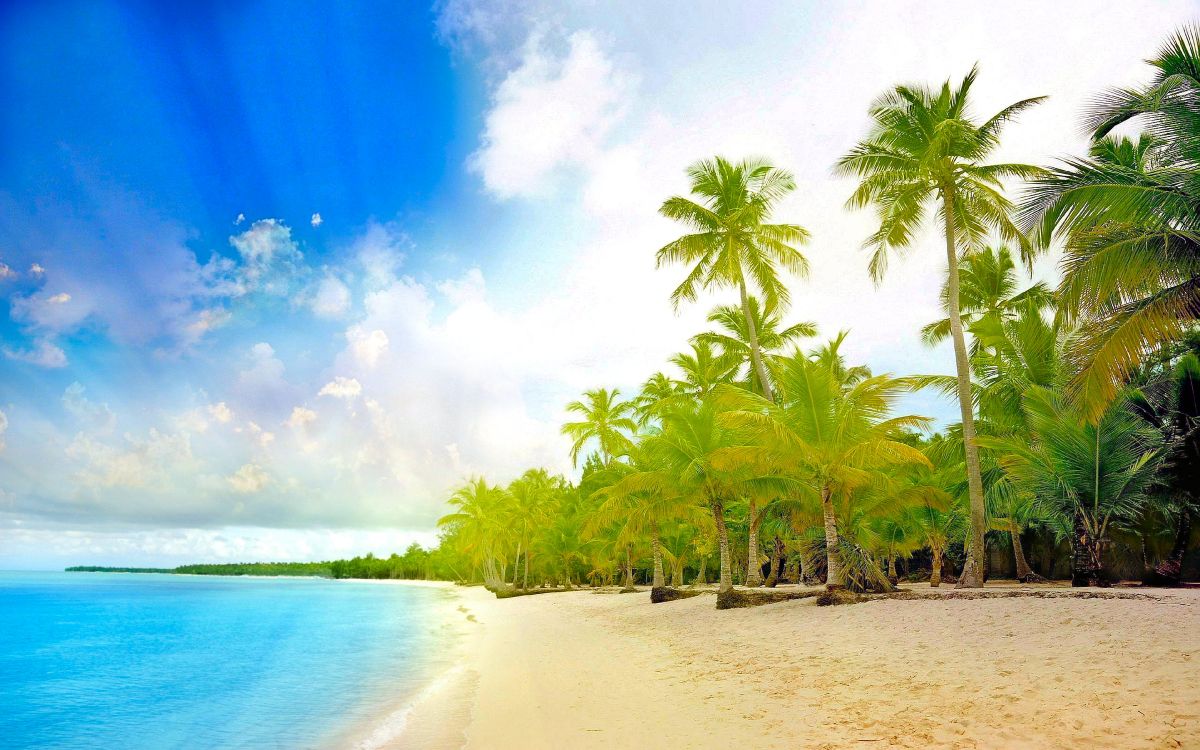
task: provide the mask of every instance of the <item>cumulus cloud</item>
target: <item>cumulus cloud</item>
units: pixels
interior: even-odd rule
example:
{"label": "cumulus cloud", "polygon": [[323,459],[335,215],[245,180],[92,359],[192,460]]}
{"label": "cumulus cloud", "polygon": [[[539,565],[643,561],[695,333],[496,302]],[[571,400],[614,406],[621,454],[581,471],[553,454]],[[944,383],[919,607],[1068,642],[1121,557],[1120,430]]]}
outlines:
{"label": "cumulus cloud", "polygon": [[67,293],[63,292],[46,297],[46,303],[55,305],[64,304],[71,300],[71,295]]}
{"label": "cumulus cloud", "polygon": [[77,381],[66,388],[61,399],[64,409],[73,416],[80,427],[91,432],[101,434],[110,434],[116,429],[116,415],[106,403],[96,403],[88,399],[85,394],[85,387]]}
{"label": "cumulus cloud", "polygon": [[382,330],[376,329],[368,332],[361,326],[355,325],[347,330],[346,337],[356,361],[366,367],[371,368],[377,364],[380,358],[388,350],[389,342],[387,334]]}
{"label": "cumulus cloud", "polygon": [[263,219],[254,222],[247,230],[230,238],[230,243],[238,252],[242,261],[239,274],[246,291],[259,291],[274,295],[286,295],[303,271],[303,255],[298,245],[292,238],[290,227],[275,219]]}
{"label": "cumulus cloud", "polygon": [[30,265],[29,272],[32,276],[37,277],[44,275],[45,271],[44,267],[35,262]]}
{"label": "cumulus cloud", "polygon": [[313,228],[318,228],[323,222],[323,220],[320,213],[313,213],[310,220],[310,223]]}
{"label": "cumulus cloud", "polygon": [[227,478],[228,485],[236,492],[242,494],[250,494],[260,492],[271,482],[271,477],[263,468],[255,464],[245,464]]}
{"label": "cumulus cloud", "polygon": [[209,415],[214,421],[224,424],[231,422],[234,418],[234,414],[224,401],[212,404],[207,407],[207,411]]}
{"label": "cumulus cloud", "polygon": [[351,293],[349,287],[341,280],[331,275],[327,275],[319,283],[312,297],[310,305],[313,311],[318,317],[329,318],[339,318],[345,315],[351,305]]}
{"label": "cumulus cloud", "polygon": [[315,411],[302,406],[294,407],[290,416],[286,423],[289,428],[296,429],[300,429],[313,422],[317,419],[317,415]]}
{"label": "cumulus cloud", "polygon": [[557,170],[591,160],[602,147],[609,132],[622,113],[621,103],[632,85],[632,79],[616,70],[591,32],[580,31],[568,36],[566,53],[555,54],[540,35],[532,35],[525,45],[521,64],[507,75],[493,94],[494,103],[486,118],[481,147],[471,156],[470,167],[482,176],[485,186],[498,197],[533,196],[547,194],[547,182],[555,178]]}
{"label": "cumulus cloud", "polygon": [[16,278],[19,274],[8,265],[0,261],[0,281],[2,281]]}
{"label": "cumulus cloud", "polygon": [[328,396],[336,398],[349,400],[358,397],[362,392],[362,386],[358,380],[341,376],[336,376],[333,381],[329,382],[321,388],[318,394],[320,396]]}

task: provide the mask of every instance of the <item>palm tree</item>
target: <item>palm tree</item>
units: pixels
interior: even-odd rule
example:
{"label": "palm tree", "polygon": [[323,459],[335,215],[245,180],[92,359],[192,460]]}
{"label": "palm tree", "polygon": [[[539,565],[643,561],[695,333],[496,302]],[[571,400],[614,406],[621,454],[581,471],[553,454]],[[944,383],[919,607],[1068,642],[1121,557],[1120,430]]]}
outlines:
{"label": "palm tree", "polygon": [[705,341],[694,340],[691,346],[691,353],[677,353],[670,358],[670,362],[680,370],[683,376],[679,384],[682,390],[695,398],[705,398],[717,384],[729,382],[734,374],[738,364],[736,360],[715,350],[711,344]]}
{"label": "palm tree", "polygon": [[1000,453],[1000,464],[1018,485],[1022,486],[1047,513],[1058,517],[1069,527],[1073,553],[1072,584],[1076,586],[1108,585],[1104,569],[1104,554],[1112,523],[1133,521],[1146,502],[1161,456],[1161,436],[1133,414],[1126,400],[1115,401],[1096,424],[1084,421],[1079,407],[1067,401],[1059,390],[1036,386],[1025,392],[1024,406],[1033,439],[1006,437],[980,437],[981,444]]}
{"label": "palm tree", "polygon": [[566,408],[568,412],[580,415],[581,420],[564,424],[560,430],[573,440],[571,455],[573,463],[577,465],[580,452],[589,441],[593,440],[597,442],[602,463],[607,465],[617,456],[625,454],[632,446],[628,435],[634,432],[637,426],[634,419],[635,407],[632,402],[620,400],[620,390],[601,388],[585,391],[583,401],[577,400],[569,403]]}
{"label": "palm tree", "polygon": [[832,589],[845,586],[840,563],[838,526],[834,497],[843,498],[873,481],[873,474],[884,467],[929,462],[921,452],[902,441],[905,430],[926,426],[928,419],[912,416],[888,417],[892,406],[899,395],[911,389],[910,382],[885,375],[873,376],[847,386],[838,380],[833,369],[798,352],[777,365],[776,378],[780,396],[778,404],[745,390],[724,386],[717,389],[717,399],[729,411],[722,416],[722,423],[737,431],[742,438],[739,444],[717,452],[717,467],[757,466],[760,473],[781,472],[811,486],[820,494],[827,559],[827,586]]}
{"label": "palm tree", "polygon": [[[1053,294],[1044,283],[1038,282],[1019,292],[1016,266],[1010,249],[1004,245],[964,255],[960,260],[959,276],[960,282],[959,300],[961,317],[967,330],[973,333],[972,357],[978,353],[981,336],[998,328],[1029,305],[1039,308],[1045,307],[1053,303]],[[926,325],[922,330],[922,337],[928,345],[936,345],[950,336],[950,321],[948,317]],[[942,286],[943,307],[949,308],[949,292],[948,283]]]}
{"label": "palm tree", "polygon": [[[754,367],[748,318],[738,305],[719,305],[708,315],[708,322],[717,324],[721,330],[701,333],[692,338],[694,342],[717,346],[724,355],[738,363],[739,370],[745,369],[745,378],[750,390],[766,395],[766,391],[759,380],[758,373]],[[815,336],[817,332],[816,323],[802,322],[783,328],[779,311],[765,312],[756,296],[749,298],[750,320],[756,333],[760,350],[764,357],[780,352],[787,347],[795,345],[800,339]]]}
{"label": "palm tree", "polygon": [[[545,469],[531,469],[508,485],[507,492],[512,501],[506,525],[517,537],[516,567],[520,566],[523,550],[524,574],[522,588],[528,589],[531,558],[535,532],[539,530],[549,521],[553,503],[561,489],[561,481],[556,481]],[[517,572],[514,568],[514,586]]]}
{"label": "palm tree", "polygon": [[731,446],[732,435],[718,424],[716,411],[708,401],[695,405],[680,405],[663,413],[661,432],[646,437],[642,444],[650,463],[656,466],[681,499],[706,507],[712,515],[720,553],[720,592],[732,590],[732,557],[726,518],[726,506],[733,499],[764,487],[778,487],[785,482],[779,478],[758,474],[749,466],[718,467],[713,460],[719,452]]}
{"label": "palm tree", "polygon": [[769,311],[786,307],[790,296],[779,275],[779,267],[799,276],[807,274],[808,262],[795,246],[808,240],[808,232],[797,224],[767,223],[775,204],[795,187],[791,174],[760,159],[749,159],[734,163],[720,157],[696,162],[688,170],[693,198],[677,196],[665,200],[659,213],[686,225],[692,231],[657,250],[656,265],[686,263],[692,268],[670,297],[677,308],[682,301],[695,301],[701,289],[738,288],[748,335],[752,365],[768,399],[772,394],[749,301],[751,286],[756,287]]}
{"label": "palm tree", "polygon": [[652,587],[659,588],[665,585],[661,529],[664,524],[675,522],[688,522],[695,526],[703,525],[707,507],[695,502],[694,497],[680,492],[668,471],[654,463],[664,455],[651,447],[635,450],[631,467],[622,478],[597,493],[600,503],[591,516],[586,527],[590,533],[605,526],[620,525],[624,534],[649,537],[653,560]]}
{"label": "palm tree", "polygon": [[682,393],[682,387],[680,383],[670,378],[662,372],[655,372],[642,386],[638,394],[633,401],[638,426],[645,427],[668,405],[678,400]]}
{"label": "palm tree", "polygon": [[510,502],[510,498],[505,490],[489,484],[480,476],[469,481],[454,492],[448,502],[457,510],[438,519],[438,527],[457,530],[462,547],[462,552],[470,558],[475,568],[482,566],[485,585],[492,590],[505,585],[505,575],[501,562],[504,556],[506,529],[501,520],[504,514],[504,506]]}
{"label": "palm tree", "polygon": [[880,217],[880,227],[865,243],[875,251],[869,264],[872,277],[882,279],[890,252],[907,250],[926,216],[929,203],[936,203],[945,241],[948,273],[946,295],[950,333],[955,353],[971,512],[967,562],[958,585],[976,588],[983,585],[984,536],[987,523],[973,413],[969,363],[960,310],[959,252],[981,245],[990,231],[1019,245],[1023,258],[1031,257],[1032,247],[1009,217],[1011,203],[1003,196],[1003,179],[1038,177],[1042,172],[1036,167],[1020,164],[987,164],[983,162],[998,145],[1001,127],[1024,110],[1041,101],[1043,97],[1025,99],[1008,106],[978,125],[968,111],[969,93],[978,73],[974,67],[956,88],[947,81],[937,91],[923,86],[898,86],[875,101],[869,112],[874,124],[869,136],[838,161],[836,171],[862,180],[847,203],[856,209],[874,204]]}

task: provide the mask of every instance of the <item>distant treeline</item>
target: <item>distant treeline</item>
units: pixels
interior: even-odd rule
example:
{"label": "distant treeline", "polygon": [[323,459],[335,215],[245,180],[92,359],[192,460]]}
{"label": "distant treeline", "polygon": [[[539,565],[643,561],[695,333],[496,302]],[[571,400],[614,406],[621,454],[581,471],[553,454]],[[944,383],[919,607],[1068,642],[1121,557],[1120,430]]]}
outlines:
{"label": "distant treeline", "polygon": [[173,568],[147,568],[92,566],[74,566],[66,568],[66,572],[153,573],[234,576],[271,576],[316,577],[343,579],[418,579],[451,580],[457,577],[445,563],[445,557],[437,549],[429,551],[414,543],[407,548],[403,555],[393,554],[386,558],[376,557],[372,554],[347,560],[338,560],[319,562],[261,562],[183,565]]}

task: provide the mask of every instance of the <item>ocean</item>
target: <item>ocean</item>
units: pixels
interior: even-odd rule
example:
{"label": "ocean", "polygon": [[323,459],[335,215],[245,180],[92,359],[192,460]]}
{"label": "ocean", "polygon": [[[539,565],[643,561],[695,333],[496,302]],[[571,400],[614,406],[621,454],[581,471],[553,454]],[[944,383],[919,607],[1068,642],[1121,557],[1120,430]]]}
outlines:
{"label": "ocean", "polygon": [[356,739],[389,722],[388,732],[401,731],[405,704],[455,664],[461,617],[453,618],[454,594],[444,588],[299,578],[254,578],[137,574],[0,572],[0,748],[49,748],[139,750],[244,748],[294,750],[360,746]]}

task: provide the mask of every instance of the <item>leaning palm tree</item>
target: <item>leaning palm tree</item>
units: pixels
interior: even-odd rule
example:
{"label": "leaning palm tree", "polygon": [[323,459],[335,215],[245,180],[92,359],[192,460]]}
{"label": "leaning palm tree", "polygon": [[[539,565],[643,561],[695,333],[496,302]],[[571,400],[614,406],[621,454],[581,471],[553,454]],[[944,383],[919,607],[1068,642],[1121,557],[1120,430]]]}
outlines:
{"label": "leaning palm tree", "polygon": [[502,488],[488,484],[484,478],[476,477],[454,491],[448,502],[456,510],[438,519],[438,526],[455,532],[460,544],[460,552],[469,558],[476,569],[482,567],[484,583],[491,590],[505,586],[505,549],[511,535],[503,521],[512,498]]}
{"label": "leaning palm tree", "polygon": [[580,453],[589,442],[595,440],[598,446],[601,462],[606,465],[616,457],[627,452],[631,446],[629,435],[635,431],[637,426],[634,418],[635,408],[633,402],[620,400],[620,390],[600,388],[584,392],[584,400],[572,401],[565,410],[582,418],[577,421],[565,423],[561,428],[562,433],[573,439],[571,454],[572,461],[577,465]]}
{"label": "leaning palm tree", "polygon": [[656,265],[680,263],[691,265],[689,273],[670,297],[677,308],[682,301],[695,301],[702,289],[737,287],[746,324],[753,367],[768,399],[772,394],[749,301],[752,287],[758,290],[768,311],[784,308],[791,298],[779,274],[780,267],[796,275],[806,275],[809,263],[795,246],[808,241],[808,231],[796,224],[768,223],[775,204],[795,187],[792,175],[757,158],[734,163],[720,157],[696,162],[688,170],[693,198],[677,196],[665,200],[659,213],[686,225],[692,231],[657,250]]}
{"label": "leaning palm tree", "polygon": [[885,274],[889,254],[909,248],[916,232],[926,218],[929,204],[936,203],[945,241],[948,273],[946,297],[950,332],[955,353],[971,512],[967,562],[958,585],[975,588],[983,585],[984,536],[987,524],[973,414],[969,361],[960,310],[959,254],[981,245],[992,231],[1019,246],[1024,260],[1032,257],[1032,246],[1009,217],[1011,204],[1003,194],[1003,179],[1028,179],[1041,175],[1039,168],[1023,164],[983,163],[998,145],[1002,126],[1024,110],[1041,101],[1043,97],[1029,98],[1009,105],[980,124],[973,120],[968,109],[970,89],[978,73],[974,68],[956,88],[948,81],[936,90],[920,85],[898,86],[878,99],[869,110],[874,125],[870,134],[837,162],[837,173],[859,177],[861,181],[847,204],[854,208],[875,205],[881,224],[865,245],[875,250],[870,262],[870,273],[877,281]]}
{"label": "leaning palm tree", "polygon": [[745,390],[726,386],[717,389],[717,400],[727,410],[721,421],[740,436],[739,444],[717,452],[716,467],[756,466],[758,472],[789,475],[819,492],[825,532],[827,585],[831,589],[845,586],[841,562],[836,503],[875,481],[875,474],[886,467],[929,463],[922,453],[903,441],[905,430],[926,427],[928,419],[914,416],[889,416],[898,396],[911,389],[910,382],[885,375],[873,376],[846,386],[836,378],[834,370],[798,352],[777,366],[778,404]]}
{"label": "leaning palm tree", "polygon": [[703,398],[710,394],[713,388],[720,383],[730,382],[736,371],[738,364],[736,360],[715,349],[712,344],[706,341],[694,340],[691,346],[691,352],[683,352],[673,355],[670,360],[681,372],[682,378],[679,383],[681,390],[695,398]]}

